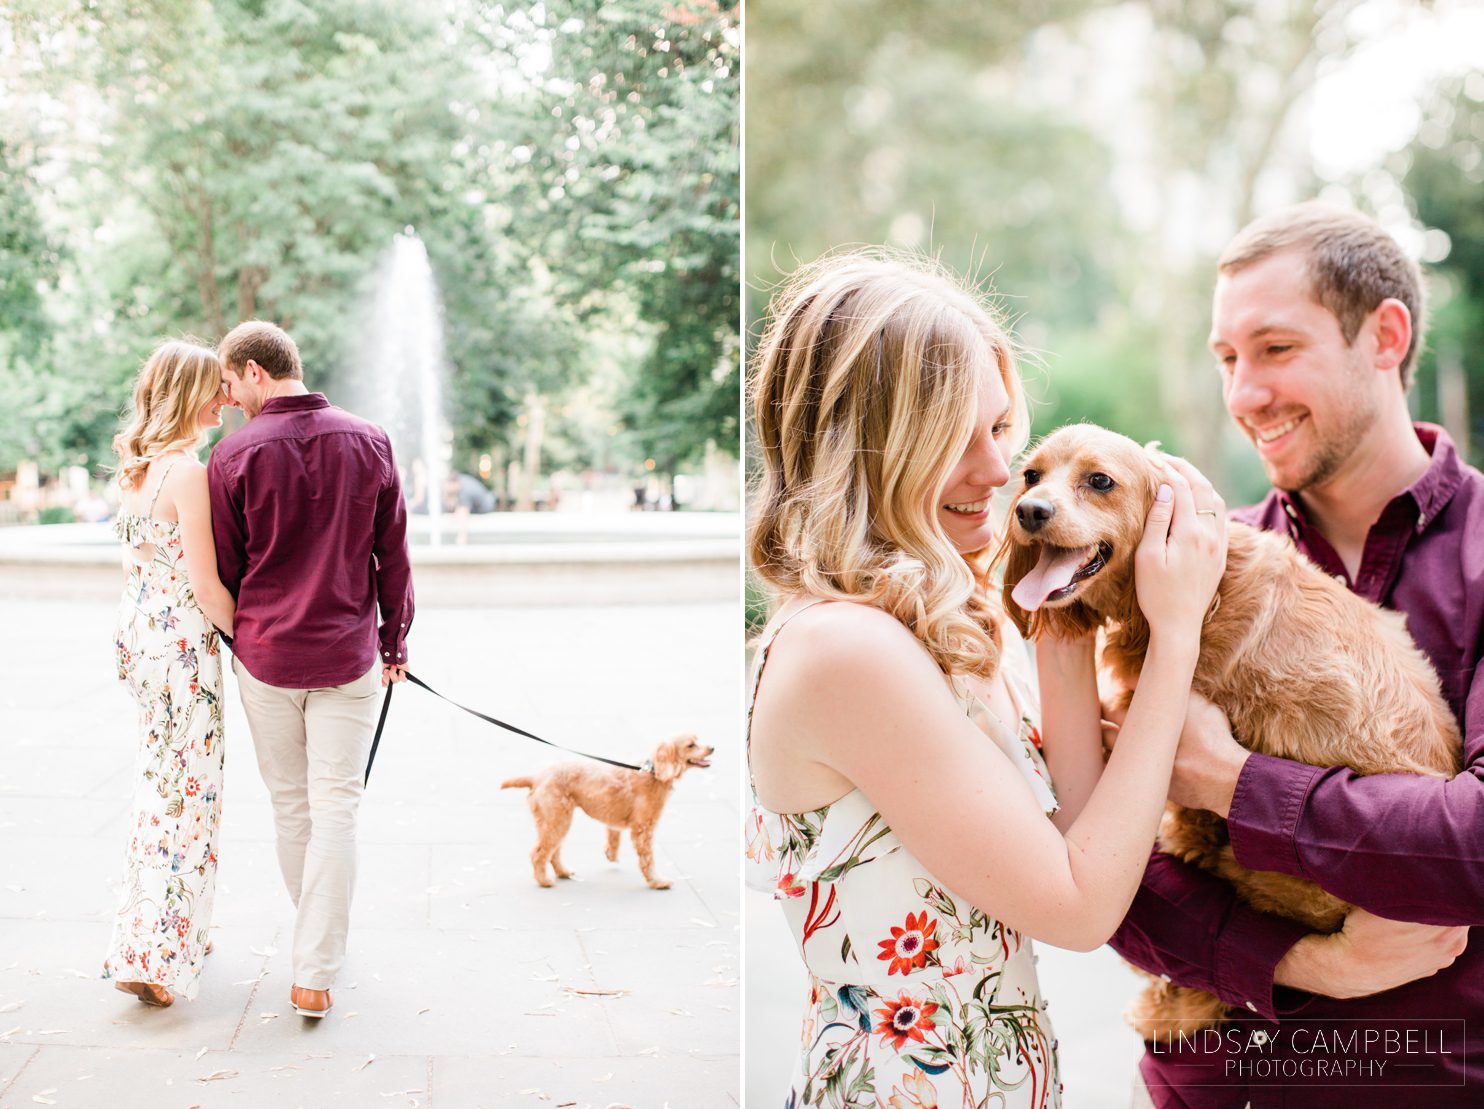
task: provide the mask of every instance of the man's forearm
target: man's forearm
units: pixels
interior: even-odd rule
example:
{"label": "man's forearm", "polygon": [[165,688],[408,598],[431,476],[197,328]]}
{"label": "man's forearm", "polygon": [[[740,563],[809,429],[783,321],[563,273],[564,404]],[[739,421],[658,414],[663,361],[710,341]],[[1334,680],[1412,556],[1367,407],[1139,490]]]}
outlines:
{"label": "man's forearm", "polygon": [[1388,918],[1434,924],[1484,924],[1484,780],[1477,762],[1452,781],[1411,775],[1359,776],[1345,768],[1322,769],[1255,754],[1242,772],[1228,818],[1236,861],[1249,869],[1277,871],[1312,880],[1334,896]]}
{"label": "man's forearm", "polygon": [[1157,851],[1151,857],[1143,880],[1130,911],[1109,944],[1133,964],[1180,985],[1212,992],[1228,1004],[1276,1020],[1273,991],[1275,968],[1292,946],[1309,932],[1303,925],[1256,911],[1240,901],[1230,884]]}

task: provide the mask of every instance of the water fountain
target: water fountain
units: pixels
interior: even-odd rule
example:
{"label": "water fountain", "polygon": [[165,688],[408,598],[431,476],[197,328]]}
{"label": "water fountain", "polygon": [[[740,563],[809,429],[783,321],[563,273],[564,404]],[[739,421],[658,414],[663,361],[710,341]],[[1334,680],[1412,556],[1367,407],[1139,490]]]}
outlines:
{"label": "water fountain", "polygon": [[426,513],[428,533],[434,545],[440,542],[444,489],[447,481],[449,433],[443,407],[444,351],[442,317],[435,281],[424,244],[410,226],[394,237],[393,244],[377,273],[362,353],[354,371],[358,395],[351,408],[387,429],[403,472],[404,490],[415,513]]}

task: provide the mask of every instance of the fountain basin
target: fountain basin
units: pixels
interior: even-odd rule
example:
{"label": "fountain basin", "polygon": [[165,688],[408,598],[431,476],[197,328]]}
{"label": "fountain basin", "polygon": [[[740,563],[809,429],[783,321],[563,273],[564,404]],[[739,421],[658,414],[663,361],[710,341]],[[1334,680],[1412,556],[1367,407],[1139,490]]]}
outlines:
{"label": "fountain basin", "polygon": [[[633,604],[693,601],[741,601],[741,519],[738,513],[557,513],[501,513],[467,519],[467,544],[458,544],[459,521],[445,517],[432,526],[426,518],[413,517],[408,526],[418,604],[476,606]],[[120,548],[109,524],[60,524],[0,528],[0,597],[82,600],[117,596],[123,576]],[[431,545],[431,530],[435,525],[442,532],[440,545]]]}

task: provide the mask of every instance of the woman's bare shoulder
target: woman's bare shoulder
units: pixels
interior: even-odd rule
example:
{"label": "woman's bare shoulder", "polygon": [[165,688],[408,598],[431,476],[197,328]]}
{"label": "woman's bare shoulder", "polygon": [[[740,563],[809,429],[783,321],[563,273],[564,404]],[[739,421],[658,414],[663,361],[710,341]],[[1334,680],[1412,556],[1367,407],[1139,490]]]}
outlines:
{"label": "woman's bare shoulder", "polygon": [[826,679],[846,675],[856,679],[889,670],[907,659],[932,667],[929,655],[914,634],[896,617],[870,604],[846,601],[816,604],[788,619],[786,628],[782,628],[773,650],[775,654],[788,659],[788,668],[806,679]]}

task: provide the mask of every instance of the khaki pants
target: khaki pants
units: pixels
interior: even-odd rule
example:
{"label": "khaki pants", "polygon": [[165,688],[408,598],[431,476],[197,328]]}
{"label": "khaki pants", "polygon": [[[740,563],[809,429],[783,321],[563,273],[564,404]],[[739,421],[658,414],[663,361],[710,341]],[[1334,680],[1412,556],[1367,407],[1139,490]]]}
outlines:
{"label": "khaki pants", "polygon": [[343,963],[356,867],[356,814],[363,790],[363,779],[379,705],[380,663],[351,683],[320,689],[283,689],[259,681],[234,657],[232,665],[254,742],[259,768],[273,804],[279,864],[289,893],[297,909],[292,958],[293,984],[312,989],[329,989]]}

